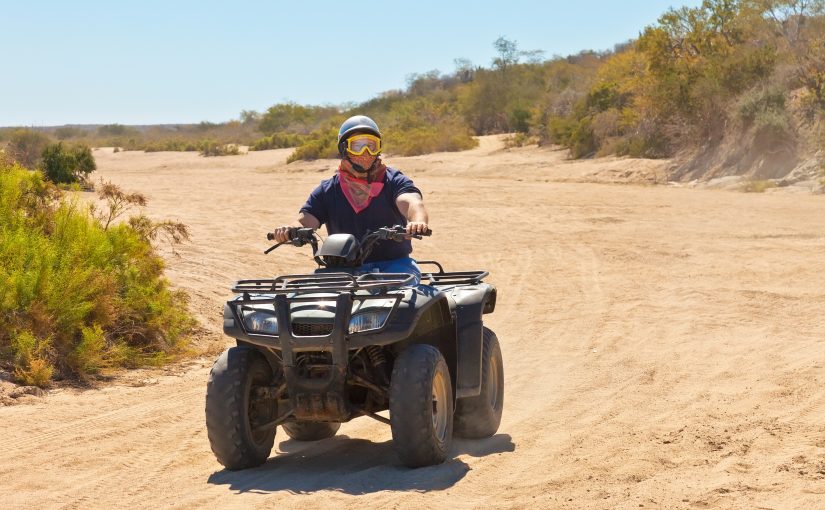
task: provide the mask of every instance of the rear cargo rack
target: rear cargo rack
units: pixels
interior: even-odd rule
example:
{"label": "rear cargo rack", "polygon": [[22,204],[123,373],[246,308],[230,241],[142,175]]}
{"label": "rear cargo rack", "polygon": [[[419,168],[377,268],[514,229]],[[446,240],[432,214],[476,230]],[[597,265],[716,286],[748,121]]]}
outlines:
{"label": "rear cargo rack", "polygon": [[243,294],[247,297],[251,294],[301,294],[323,292],[354,292],[362,290],[385,290],[414,284],[414,275],[402,273],[367,273],[356,277],[347,273],[326,273],[320,274],[285,275],[273,279],[261,279],[239,280],[231,288],[232,292]]}
{"label": "rear cargo rack", "polygon": [[469,271],[445,272],[442,265],[435,261],[417,261],[417,265],[434,265],[440,270],[437,272],[422,272],[421,281],[435,287],[446,286],[469,285],[474,285],[480,283],[485,277],[489,275],[489,271]]}

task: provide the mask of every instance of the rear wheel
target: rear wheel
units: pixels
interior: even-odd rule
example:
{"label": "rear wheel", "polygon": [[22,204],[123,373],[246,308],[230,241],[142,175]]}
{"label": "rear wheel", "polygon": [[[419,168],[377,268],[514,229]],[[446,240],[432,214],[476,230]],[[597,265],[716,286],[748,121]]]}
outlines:
{"label": "rear wheel", "polygon": [[459,436],[469,438],[482,438],[491,436],[496,433],[500,424],[502,414],[504,393],[503,361],[500,346],[495,333],[487,328],[483,329],[482,372],[481,391],[478,396],[458,399],[456,406],[455,425],[455,433]]}
{"label": "rear wheel", "polygon": [[268,459],[274,443],[276,426],[263,428],[259,426],[275,418],[274,403],[255,397],[257,387],[268,387],[272,378],[272,372],[268,363],[260,353],[247,347],[233,347],[223,352],[214,365],[209,376],[206,397],[206,424],[210,445],[218,461],[229,470],[243,469],[260,465]]}
{"label": "rear wheel", "polygon": [[340,423],[298,421],[285,423],[281,426],[285,432],[290,438],[300,441],[316,441],[332,437],[336,434],[340,427]]}
{"label": "rear wheel", "polygon": [[394,447],[402,462],[409,467],[418,467],[439,464],[446,459],[452,440],[453,412],[453,397],[450,373],[445,361],[439,350],[430,345],[416,344],[408,347],[395,361],[390,384],[390,418]]}

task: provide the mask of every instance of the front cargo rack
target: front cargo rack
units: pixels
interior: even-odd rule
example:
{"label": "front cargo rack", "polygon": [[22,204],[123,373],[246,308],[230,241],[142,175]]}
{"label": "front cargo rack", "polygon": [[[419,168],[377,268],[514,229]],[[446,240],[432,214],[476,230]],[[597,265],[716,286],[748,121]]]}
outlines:
{"label": "front cargo rack", "polygon": [[421,279],[422,283],[427,282],[428,286],[441,287],[463,285],[474,285],[480,283],[485,277],[489,275],[489,271],[469,271],[445,272],[442,265],[435,261],[417,261],[417,265],[434,265],[440,270],[437,272],[422,272]]}
{"label": "front cargo rack", "polygon": [[359,276],[355,276],[347,273],[327,273],[321,274],[284,275],[273,279],[261,279],[239,280],[231,288],[232,292],[243,294],[247,296],[251,294],[301,294],[323,292],[354,292],[364,290],[385,290],[414,284],[414,276],[406,273],[367,273]]}

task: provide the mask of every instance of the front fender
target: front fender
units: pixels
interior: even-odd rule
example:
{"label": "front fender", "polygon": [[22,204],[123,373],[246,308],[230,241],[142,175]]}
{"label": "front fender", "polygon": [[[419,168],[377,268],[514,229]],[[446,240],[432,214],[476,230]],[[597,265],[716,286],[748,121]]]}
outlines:
{"label": "front fender", "polygon": [[448,297],[455,312],[456,320],[457,353],[456,398],[479,396],[481,390],[483,338],[483,325],[482,314],[491,313],[495,308],[496,296],[497,292],[495,286],[485,283],[475,285],[459,286],[446,291]]}

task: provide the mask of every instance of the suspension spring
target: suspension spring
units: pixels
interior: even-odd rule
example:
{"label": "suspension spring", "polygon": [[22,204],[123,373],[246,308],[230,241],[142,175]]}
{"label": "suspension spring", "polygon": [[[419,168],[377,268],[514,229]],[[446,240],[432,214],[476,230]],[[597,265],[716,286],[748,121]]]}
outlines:
{"label": "suspension spring", "polygon": [[387,379],[386,368],[387,361],[382,348],[375,345],[365,347],[365,350],[372,364],[375,369],[376,375],[380,383],[386,384],[388,383]]}

